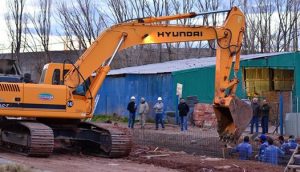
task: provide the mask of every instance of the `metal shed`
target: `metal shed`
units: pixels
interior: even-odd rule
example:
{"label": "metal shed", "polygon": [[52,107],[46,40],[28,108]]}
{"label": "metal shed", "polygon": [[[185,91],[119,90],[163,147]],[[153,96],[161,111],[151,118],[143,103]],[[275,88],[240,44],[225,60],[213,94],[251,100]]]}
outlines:
{"label": "metal shed", "polygon": [[[145,97],[151,108],[155,102],[158,96],[162,96],[167,110],[176,110],[177,103],[176,88],[177,83],[183,84],[183,97],[194,95],[198,97],[199,101],[205,103],[212,103],[214,92],[215,57],[207,57],[203,58],[197,58],[172,61],[156,64],[152,64],[140,66],[123,68],[124,69],[111,70],[99,92],[100,96],[99,102],[96,106],[95,114],[109,114],[116,113],[122,115],[126,115],[127,113],[126,107],[129,100],[130,96],[135,96],[139,99],[141,96]],[[282,52],[277,53],[270,53],[246,55],[241,56],[241,69],[238,75],[240,82],[238,86],[237,95],[242,98],[247,97],[247,94],[245,80],[245,70],[249,68],[291,69],[294,70],[294,76],[293,97],[300,96],[300,84],[296,84],[300,82],[300,56],[299,52],[288,53]]]}

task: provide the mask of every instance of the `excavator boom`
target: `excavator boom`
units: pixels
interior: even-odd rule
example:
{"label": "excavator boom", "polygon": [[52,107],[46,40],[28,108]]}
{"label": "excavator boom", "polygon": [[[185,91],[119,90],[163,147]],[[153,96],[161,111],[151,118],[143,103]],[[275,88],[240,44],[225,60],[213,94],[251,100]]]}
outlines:
{"label": "excavator boom", "polygon": [[[252,115],[251,107],[247,104],[239,100],[235,95],[238,82],[236,75],[239,69],[240,54],[245,26],[245,16],[237,7],[233,7],[228,13],[225,23],[221,26],[216,27],[210,26],[186,26],[161,24],[161,22],[177,19],[193,18],[198,15],[194,13],[182,14],[173,16],[153,17],[135,20],[127,23],[122,23],[114,26],[108,29],[102,34],[98,38],[94,43],[80,58],[75,64],[75,67],[65,76],[65,85],[72,89],[76,88],[80,84],[94,71],[98,73],[95,78],[95,82],[91,84],[90,91],[86,96],[95,97],[97,92],[110,69],[108,65],[98,67],[110,58],[109,65],[115,52],[132,46],[144,44],[154,44],[178,42],[209,40],[216,40],[216,65],[215,88],[214,108],[218,121],[218,131],[222,140],[227,141],[232,141],[237,140],[251,119]],[[230,79],[230,74],[233,69],[234,76]],[[234,66],[232,69],[232,64],[235,60]]]}
{"label": "excavator boom", "polygon": [[[110,69],[110,65],[118,51],[137,45],[209,40],[216,40],[216,70],[214,107],[218,121],[218,131],[222,139],[226,141],[235,140],[239,137],[251,117],[249,106],[240,101],[235,95],[238,80],[235,76],[230,80],[230,72],[235,58],[234,75],[239,69],[239,58],[245,26],[245,18],[243,14],[237,7],[233,7],[229,12],[224,24],[220,26],[174,25],[163,23],[167,21],[194,17],[198,14],[192,13],[159,17],[152,17],[134,20],[112,26],[103,32],[76,62],[75,64],[46,64],[39,84],[11,83],[0,83],[0,117],[27,117],[35,120],[14,120],[0,121],[0,146],[15,151],[19,151],[23,154],[35,156],[49,156],[53,149],[54,139],[69,139],[73,146],[80,146],[86,151],[92,151],[107,157],[120,157],[129,155],[131,147],[131,134],[119,126],[109,126],[80,121],[83,119],[92,118],[94,109],[94,103],[98,100],[97,93]],[[91,77],[93,73],[96,77]]]}

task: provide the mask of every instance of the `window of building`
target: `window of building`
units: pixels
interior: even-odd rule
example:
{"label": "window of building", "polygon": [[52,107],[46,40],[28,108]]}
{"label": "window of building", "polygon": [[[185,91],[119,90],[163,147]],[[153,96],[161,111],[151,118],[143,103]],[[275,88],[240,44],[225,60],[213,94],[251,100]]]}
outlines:
{"label": "window of building", "polygon": [[263,92],[274,91],[292,91],[293,89],[294,77],[294,70],[284,69],[261,68],[260,68],[245,68],[244,73],[245,82],[247,94],[250,97],[257,95],[262,95]]}

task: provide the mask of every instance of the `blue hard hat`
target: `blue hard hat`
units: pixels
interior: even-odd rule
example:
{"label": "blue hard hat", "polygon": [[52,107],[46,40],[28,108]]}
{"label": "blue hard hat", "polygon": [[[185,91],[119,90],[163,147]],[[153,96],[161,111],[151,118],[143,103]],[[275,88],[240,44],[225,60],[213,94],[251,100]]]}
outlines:
{"label": "blue hard hat", "polygon": [[262,134],[261,134],[259,138],[263,141],[266,141],[267,137],[266,135]]}

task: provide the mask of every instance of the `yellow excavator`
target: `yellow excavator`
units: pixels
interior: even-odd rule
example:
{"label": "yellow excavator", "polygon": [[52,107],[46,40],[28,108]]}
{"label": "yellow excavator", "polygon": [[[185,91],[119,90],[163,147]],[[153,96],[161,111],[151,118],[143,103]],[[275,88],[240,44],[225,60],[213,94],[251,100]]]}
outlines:
{"label": "yellow excavator", "polygon": [[[136,45],[208,40],[214,40],[216,44],[216,70],[214,107],[218,121],[218,131],[221,139],[225,141],[235,141],[248,124],[252,116],[251,107],[234,96],[238,81],[236,74],[239,69],[240,50],[242,45],[243,34],[245,29],[245,16],[237,7],[233,7],[228,13],[224,24],[219,27],[190,25],[179,25],[165,24],[164,21],[192,18],[202,14],[191,13],[169,16],[141,18],[128,21],[113,26],[104,31],[74,64],[62,63],[49,63],[44,66],[39,84],[25,83],[10,83],[0,82],[0,115],[2,119],[0,123],[1,133],[0,142],[1,148],[30,156],[49,156],[54,148],[54,141],[68,140],[67,145],[81,148],[81,150],[108,157],[119,157],[126,156],[130,153],[132,142],[130,133],[127,129],[114,125],[85,122],[84,120],[93,117],[94,106],[98,99],[97,93],[110,69],[110,65],[117,52]],[[233,76],[230,80],[230,73],[234,59],[235,59]],[[9,117],[22,117],[13,119]]]}

